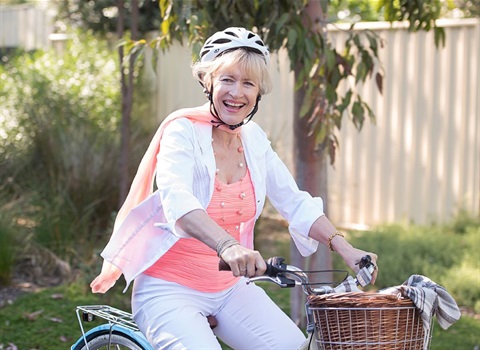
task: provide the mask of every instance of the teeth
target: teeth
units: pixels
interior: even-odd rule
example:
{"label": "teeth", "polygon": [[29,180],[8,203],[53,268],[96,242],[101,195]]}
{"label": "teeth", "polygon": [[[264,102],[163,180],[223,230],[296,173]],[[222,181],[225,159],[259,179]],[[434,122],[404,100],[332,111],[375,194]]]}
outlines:
{"label": "teeth", "polygon": [[237,103],[225,102],[225,104],[233,107],[240,107],[244,105],[241,103]]}

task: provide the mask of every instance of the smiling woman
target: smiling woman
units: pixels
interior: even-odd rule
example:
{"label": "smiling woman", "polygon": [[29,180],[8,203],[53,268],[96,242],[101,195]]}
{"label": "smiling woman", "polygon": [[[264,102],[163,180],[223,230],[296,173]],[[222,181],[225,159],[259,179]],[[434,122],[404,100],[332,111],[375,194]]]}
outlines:
{"label": "smiling woman", "polygon": [[[199,61],[193,67],[193,73],[203,87],[210,104],[211,112],[218,120],[218,124],[226,124],[233,130],[243,125],[244,120],[249,121],[258,110],[258,104],[262,95],[269,93],[272,87],[272,82],[265,59],[254,51],[248,50],[231,50],[225,52],[213,61]],[[224,120],[219,117],[219,112],[215,109],[225,107],[225,116],[221,112],[222,118],[228,118],[230,113],[234,113],[233,121]],[[214,90],[216,101],[213,100]],[[243,113],[243,118],[239,119],[242,115]]]}
{"label": "smiling woman", "polygon": [[[267,197],[289,223],[290,233],[301,254],[307,256],[315,251],[320,241],[339,253],[351,269],[358,270],[357,262],[368,253],[376,264],[377,255],[353,248],[323,214],[323,201],[300,190],[284,164],[273,150],[263,130],[251,120],[258,110],[261,96],[271,90],[272,84],[268,70],[269,52],[258,35],[243,28],[227,28],[208,39],[200,53],[200,61],[193,65],[192,73],[204,88],[208,101],[204,106],[176,111],[166,118],[155,135],[140,165],[129,194],[116,219],[113,235],[102,254],[105,260],[100,274],[91,284],[93,292],[106,292],[123,273],[129,284],[133,279],[132,310],[135,321],[154,348],[198,348],[221,349],[217,336],[232,348],[289,349],[297,348],[305,339],[304,334],[286,314],[255,284],[246,284],[245,278],[263,274],[266,268],[265,260],[253,247],[255,222],[261,214]],[[218,270],[219,257],[229,265],[231,272]],[[210,326],[213,317],[217,326],[212,330]],[[151,194],[154,177],[157,190]]]}
{"label": "smiling woman", "polygon": [[241,70],[237,73],[232,70],[224,70],[218,77],[214,77],[212,85],[206,89],[210,91],[210,95],[213,96],[213,91],[216,91],[211,103],[215,107],[216,117],[228,125],[241,125],[243,121],[255,107],[258,102],[256,98],[260,96],[258,85],[248,76]]}

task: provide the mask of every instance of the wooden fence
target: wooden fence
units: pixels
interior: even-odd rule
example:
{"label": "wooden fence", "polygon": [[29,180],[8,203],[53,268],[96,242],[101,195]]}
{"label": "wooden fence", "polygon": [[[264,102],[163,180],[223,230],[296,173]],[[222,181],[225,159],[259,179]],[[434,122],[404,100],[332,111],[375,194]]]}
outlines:
{"label": "wooden fence", "polygon": [[[460,208],[475,214],[480,213],[480,19],[448,20],[437,22],[446,29],[446,47],[435,49],[433,33],[409,33],[405,24],[373,23],[362,23],[356,28],[373,30],[385,40],[386,46],[379,52],[385,75],[383,95],[379,94],[373,84],[368,83],[360,88],[362,96],[372,108],[376,116],[376,125],[367,122],[361,132],[357,132],[345,117],[339,136],[340,147],[335,164],[329,171],[329,215],[337,225],[361,227],[382,223],[403,221],[419,223],[442,222],[451,219]],[[150,64],[146,65],[148,81],[155,93],[152,103],[156,106],[156,117],[160,120],[173,110],[206,102],[202,90],[190,73],[191,54],[188,47],[178,45],[159,55],[155,71]],[[292,170],[293,75],[289,70],[289,62],[286,52],[281,52],[272,59],[271,71],[274,84],[274,91],[262,99],[260,110],[255,120],[264,127],[278,153]],[[31,49],[48,46],[48,36],[51,31],[51,17],[46,9],[40,9],[27,5],[0,8],[0,47],[22,46]],[[346,41],[345,27],[331,27],[329,33],[333,42],[339,46]],[[146,59],[150,61],[152,52],[146,51]]]}
{"label": "wooden fence", "polygon": [[26,4],[16,5],[2,4],[1,0],[0,1],[0,48],[12,48],[21,47],[27,50],[31,50],[49,47],[49,36],[53,30],[53,15],[49,10],[47,6],[49,2],[45,2],[40,1],[34,4]]}
{"label": "wooden fence", "polygon": [[[480,182],[480,20],[439,21],[446,31],[446,45],[442,48],[435,48],[433,33],[409,33],[404,24],[393,26],[387,23],[364,23],[361,27],[375,30],[385,41],[385,47],[380,51],[385,77],[383,94],[379,94],[374,85],[370,83],[360,87],[362,96],[372,108],[376,116],[376,124],[366,123],[362,131],[357,132],[350,121],[345,118],[339,135],[340,149],[334,166],[329,171],[329,215],[334,222],[345,227],[361,227],[388,222],[412,222],[423,224],[434,221],[444,222],[450,219],[462,208],[478,215],[480,200],[479,192]],[[292,163],[293,78],[286,53],[282,52],[273,59],[271,70],[274,82],[274,90],[262,100],[259,113],[254,119],[265,128],[278,152],[291,169]],[[189,68],[191,60],[189,47],[176,46],[165,54],[160,55],[156,69],[156,88],[159,120],[176,108],[203,103],[205,99],[200,86],[193,80]],[[340,27],[329,30],[333,42],[339,45],[345,42],[346,34]]]}

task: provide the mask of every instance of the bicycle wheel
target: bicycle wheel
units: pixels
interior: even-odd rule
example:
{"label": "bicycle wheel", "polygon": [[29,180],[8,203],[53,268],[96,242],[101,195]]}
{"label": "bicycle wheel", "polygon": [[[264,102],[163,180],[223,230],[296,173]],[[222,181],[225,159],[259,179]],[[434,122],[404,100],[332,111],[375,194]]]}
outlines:
{"label": "bicycle wheel", "polygon": [[[88,340],[88,350],[100,350],[104,349],[113,350],[146,350],[134,340],[130,338],[123,334],[117,334],[113,333],[110,337],[110,333],[104,333],[93,336],[95,337]],[[80,350],[87,350],[87,347],[84,343]]]}

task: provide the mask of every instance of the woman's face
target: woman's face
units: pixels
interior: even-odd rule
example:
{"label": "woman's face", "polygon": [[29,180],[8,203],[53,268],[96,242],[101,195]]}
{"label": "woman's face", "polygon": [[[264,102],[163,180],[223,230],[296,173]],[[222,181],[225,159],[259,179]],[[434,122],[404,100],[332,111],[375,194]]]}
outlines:
{"label": "woman's face", "polygon": [[246,117],[254,108],[259,91],[258,83],[251,77],[249,77],[242,69],[236,70],[233,68],[227,68],[216,73],[212,80],[213,88],[213,102],[217,112],[222,121],[230,125],[234,125],[243,121]]}

